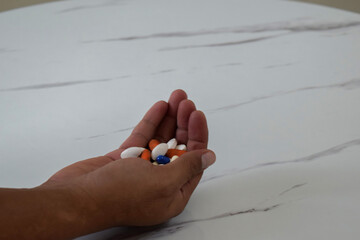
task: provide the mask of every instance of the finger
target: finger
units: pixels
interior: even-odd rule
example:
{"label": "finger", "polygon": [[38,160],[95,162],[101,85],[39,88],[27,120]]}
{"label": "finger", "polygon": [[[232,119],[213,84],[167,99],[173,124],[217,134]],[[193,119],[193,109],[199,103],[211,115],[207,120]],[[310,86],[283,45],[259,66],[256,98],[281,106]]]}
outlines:
{"label": "finger", "polygon": [[183,144],[187,144],[188,138],[188,128],[189,120],[191,113],[195,111],[196,107],[194,103],[190,100],[185,100],[181,101],[181,102],[178,109],[177,117],[177,121],[176,138],[178,142]]}
{"label": "finger", "polygon": [[185,153],[177,159],[169,164],[162,167],[164,171],[162,172],[167,176],[163,176],[168,178],[167,184],[173,187],[180,189],[189,181],[201,173],[208,167],[214,163],[216,158],[215,154],[210,150],[203,149],[201,150],[197,150]]}
{"label": "finger", "polygon": [[180,192],[182,194],[183,202],[184,200],[186,204],[190,197],[194,191],[200,181],[203,174],[203,172],[202,172],[197,175],[184,184],[182,188],[181,187]]}
{"label": "finger", "polygon": [[169,99],[168,104],[169,106],[166,115],[163,119],[156,132],[155,137],[156,138],[162,142],[166,142],[171,139],[175,135],[175,131],[177,123],[177,115],[178,109],[180,102],[187,98],[187,95],[183,90],[180,89],[173,91]]}
{"label": "finger", "polygon": [[205,116],[203,112],[199,111],[195,111],[193,112],[192,112],[189,119],[188,130],[188,139],[187,146],[189,151],[195,150],[198,149],[205,149],[207,148],[208,140],[208,130],[207,121]]}
{"label": "finger", "polygon": [[172,204],[173,212],[175,212],[175,216],[176,215],[182,212],[188,202],[190,198],[200,181],[203,174],[203,172],[201,172],[193,178],[183,185],[183,187],[178,191],[177,192],[173,200]]}
{"label": "finger", "polygon": [[175,168],[172,172],[170,171],[173,169],[167,170],[172,173],[172,179],[171,177],[170,179],[174,182],[170,182],[174,187],[181,186],[174,197],[171,207],[171,211],[173,214],[175,216],[182,212],[199,182],[202,176],[204,170],[215,162],[216,158],[215,154],[211,150],[204,150],[199,150],[193,151],[183,155],[178,159],[167,166]]}
{"label": "finger", "polygon": [[120,153],[127,148],[132,146],[145,147],[147,144],[153,137],[159,125],[165,116],[168,109],[168,103],[163,101],[159,101],[152,106],[144,116],[143,118],[134,129],[131,134],[120,147],[120,148],[113,151],[105,155],[115,160],[120,158]]}

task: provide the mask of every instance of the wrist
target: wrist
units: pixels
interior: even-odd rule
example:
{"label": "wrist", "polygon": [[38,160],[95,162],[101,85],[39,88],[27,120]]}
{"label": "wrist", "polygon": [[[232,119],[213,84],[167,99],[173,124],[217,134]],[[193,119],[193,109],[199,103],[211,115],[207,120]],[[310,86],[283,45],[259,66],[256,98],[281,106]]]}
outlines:
{"label": "wrist", "polygon": [[0,230],[0,239],[26,239],[30,237],[36,239],[70,239],[90,232],[91,227],[86,220],[86,208],[76,196],[69,188],[60,185],[56,186],[43,186],[30,189],[0,189],[0,204],[2,207]]}
{"label": "wrist", "polygon": [[73,210],[76,214],[76,221],[78,225],[79,229],[82,229],[82,235],[106,229],[114,226],[112,219],[104,212],[102,204],[90,194],[86,187],[83,187],[84,184],[75,183],[71,183],[66,186],[62,187],[68,195],[72,205]]}
{"label": "wrist", "polygon": [[56,234],[53,236],[46,236],[50,239],[55,239],[55,236],[59,236],[59,239],[73,238],[108,228],[109,226],[104,215],[95,201],[88,196],[84,190],[71,182],[64,184],[59,184],[43,185],[32,189],[26,190],[37,200],[38,204],[42,206],[38,213],[39,217],[42,217],[47,222],[40,225],[47,226],[48,231]]}

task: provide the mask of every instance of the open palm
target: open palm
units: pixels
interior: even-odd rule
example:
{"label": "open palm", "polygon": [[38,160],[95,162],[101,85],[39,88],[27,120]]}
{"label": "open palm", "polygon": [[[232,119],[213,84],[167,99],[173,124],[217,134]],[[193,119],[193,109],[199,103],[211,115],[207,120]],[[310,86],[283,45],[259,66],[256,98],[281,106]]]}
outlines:
{"label": "open palm", "polygon": [[[197,111],[193,102],[187,99],[186,93],[182,90],[175,90],[171,95],[168,102],[160,101],[154,104],[148,111],[143,118],[134,129],[131,134],[119,148],[103,156],[80,161],[64,168],[52,176],[45,184],[53,184],[66,182],[95,170],[120,158],[121,152],[127,148],[135,146],[145,147],[151,139],[155,138],[162,142],[166,142],[175,136],[179,143],[183,143],[187,145],[189,151],[207,148],[208,138],[208,130],[205,116],[201,111]],[[190,181],[196,184],[201,179],[201,173],[200,175]]]}

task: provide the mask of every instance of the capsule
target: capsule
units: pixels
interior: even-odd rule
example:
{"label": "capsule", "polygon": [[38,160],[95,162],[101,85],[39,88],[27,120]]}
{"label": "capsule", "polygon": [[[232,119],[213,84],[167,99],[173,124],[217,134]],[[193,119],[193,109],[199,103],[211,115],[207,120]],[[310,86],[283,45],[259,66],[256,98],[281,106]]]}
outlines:
{"label": "capsule", "polygon": [[149,145],[149,149],[152,151],[156,146],[160,144],[160,142],[156,139],[152,139],[151,141],[150,139]]}
{"label": "capsule", "polygon": [[175,149],[169,149],[166,154],[166,156],[170,157],[171,158],[176,155],[180,157],[182,154],[186,153],[186,151]]}
{"label": "capsule", "polygon": [[135,158],[139,156],[145,149],[146,148],[138,147],[130,147],[128,148],[122,152],[120,156],[122,159],[127,158]]}
{"label": "capsule", "polygon": [[142,152],[141,157],[142,159],[150,161],[151,156],[151,152],[147,149],[146,149]]}
{"label": "capsule", "polygon": [[156,159],[156,162],[159,164],[166,164],[170,162],[170,158],[167,157],[163,155],[159,155]]}

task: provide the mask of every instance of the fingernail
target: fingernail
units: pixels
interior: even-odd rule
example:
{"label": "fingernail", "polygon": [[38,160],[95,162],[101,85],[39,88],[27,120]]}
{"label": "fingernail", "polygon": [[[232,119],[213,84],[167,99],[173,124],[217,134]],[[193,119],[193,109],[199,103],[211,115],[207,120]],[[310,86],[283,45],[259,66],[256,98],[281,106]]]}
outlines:
{"label": "fingernail", "polygon": [[201,156],[202,160],[202,168],[205,169],[212,165],[215,162],[216,158],[215,154],[212,152],[210,151],[205,153]]}

